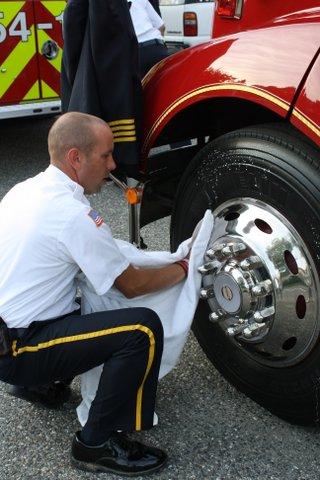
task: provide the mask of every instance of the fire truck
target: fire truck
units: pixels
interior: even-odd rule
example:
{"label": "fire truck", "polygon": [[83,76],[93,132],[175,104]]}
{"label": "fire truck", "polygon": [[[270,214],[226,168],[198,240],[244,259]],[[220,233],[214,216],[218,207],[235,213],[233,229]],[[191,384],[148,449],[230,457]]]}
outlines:
{"label": "fire truck", "polygon": [[[214,227],[200,271],[202,278],[201,296],[193,325],[194,332],[201,346],[215,367],[238,389],[278,416],[293,423],[305,425],[320,423],[320,153],[320,8],[318,0],[217,0],[211,41],[181,51],[156,65],[143,80],[144,93],[143,135],[141,170],[145,179],[141,204],[131,216],[136,238],[140,238],[138,228],[165,216],[171,215],[171,244],[173,251],[183,239],[189,237],[207,209],[211,209],[214,217]],[[0,118],[45,113],[58,109],[59,77],[62,44],[61,17],[65,1],[30,1],[4,1],[0,3]]]}
{"label": "fire truck", "polygon": [[[301,425],[319,423],[320,361],[320,103],[320,8],[318,0],[269,0],[219,0],[215,13],[213,40],[177,53],[154,67],[144,79],[144,110],[143,169],[148,178],[144,191],[140,218],[142,225],[166,215],[171,215],[171,244],[173,251],[182,240],[189,237],[207,209],[212,209],[215,224],[201,269],[203,287],[193,326],[197,339],[214,366],[238,389],[281,418]],[[182,148],[160,151],[165,145],[179,143]]]}
{"label": "fire truck", "polygon": [[60,0],[44,1],[34,0],[24,1],[6,0],[0,2],[0,119],[47,114],[60,111],[60,72],[62,48],[62,17],[66,2]]}

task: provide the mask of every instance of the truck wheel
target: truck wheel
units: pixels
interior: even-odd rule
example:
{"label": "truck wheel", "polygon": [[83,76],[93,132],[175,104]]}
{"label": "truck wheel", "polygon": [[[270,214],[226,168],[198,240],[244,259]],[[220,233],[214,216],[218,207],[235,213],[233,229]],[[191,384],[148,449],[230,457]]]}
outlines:
{"label": "truck wheel", "polygon": [[225,135],[206,145],[195,157],[185,172],[178,189],[171,225],[171,242],[174,250],[183,239],[188,238],[208,207],[212,209],[215,220],[215,227],[206,250],[202,272],[203,286],[193,328],[198,341],[212,363],[237,388],[267,409],[285,420],[302,425],[320,423],[320,215],[320,156],[318,150],[293,129],[274,124],[269,124],[238,130]]}

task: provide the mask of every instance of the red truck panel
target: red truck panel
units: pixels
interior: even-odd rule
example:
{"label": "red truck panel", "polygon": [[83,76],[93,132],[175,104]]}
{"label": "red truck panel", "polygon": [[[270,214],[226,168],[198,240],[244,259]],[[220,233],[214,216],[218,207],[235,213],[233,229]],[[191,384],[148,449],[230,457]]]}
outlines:
{"label": "red truck panel", "polygon": [[315,0],[243,0],[242,14],[240,19],[231,18],[227,18],[216,15],[213,28],[213,38],[223,36],[250,29],[261,28],[270,25],[293,22],[298,22],[303,18],[303,22],[313,21],[315,16],[319,16],[320,8],[319,1]]}
{"label": "red truck panel", "polygon": [[307,135],[313,139],[320,146],[320,58],[318,57],[309,75],[297,101],[292,115],[291,122]]}
{"label": "red truck panel", "polygon": [[144,123],[144,154],[146,155],[160,132],[173,116],[190,104],[207,98],[218,97],[235,97],[249,100],[267,107],[283,116],[287,115],[296,92],[306,71],[314,57],[320,44],[320,23],[299,24],[299,23],[243,32],[228,37],[224,37],[184,51],[162,62],[144,79],[144,96],[145,108],[143,117]]}

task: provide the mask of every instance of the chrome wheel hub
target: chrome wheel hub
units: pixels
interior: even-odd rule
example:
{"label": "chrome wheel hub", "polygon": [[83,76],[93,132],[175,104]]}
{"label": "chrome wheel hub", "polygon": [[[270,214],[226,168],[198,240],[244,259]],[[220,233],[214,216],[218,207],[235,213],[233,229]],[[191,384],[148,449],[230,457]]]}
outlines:
{"label": "chrome wheel hub", "polygon": [[214,211],[215,224],[205,256],[205,262],[198,270],[203,276],[201,298],[207,301],[211,309],[209,320],[219,325],[237,348],[241,348],[258,362],[269,366],[280,367],[296,364],[308,355],[316,342],[320,330],[319,307],[319,280],[315,266],[306,246],[298,233],[283,215],[268,205],[255,199],[241,198],[226,202]]}

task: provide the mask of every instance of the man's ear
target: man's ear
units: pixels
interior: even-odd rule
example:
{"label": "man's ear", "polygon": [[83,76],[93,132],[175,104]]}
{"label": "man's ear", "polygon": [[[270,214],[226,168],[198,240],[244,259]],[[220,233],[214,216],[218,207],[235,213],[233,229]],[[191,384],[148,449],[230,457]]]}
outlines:
{"label": "man's ear", "polygon": [[80,157],[80,153],[78,149],[76,148],[71,148],[67,153],[66,159],[68,163],[73,169],[77,171],[79,168],[81,164]]}

